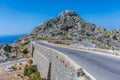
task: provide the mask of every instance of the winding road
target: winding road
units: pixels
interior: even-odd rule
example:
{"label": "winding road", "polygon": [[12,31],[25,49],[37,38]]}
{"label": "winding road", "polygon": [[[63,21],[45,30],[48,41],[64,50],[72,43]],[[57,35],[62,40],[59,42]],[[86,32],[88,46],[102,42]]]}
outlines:
{"label": "winding road", "polygon": [[7,66],[16,64],[26,62],[30,59],[28,58],[23,58],[25,59],[21,59],[12,61],[4,62],[5,63],[0,63],[0,67],[6,67]]}
{"label": "winding road", "polygon": [[54,49],[61,52],[65,54],[75,62],[78,64],[89,73],[94,77],[97,79],[95,80],[120,80],[120,57],[111,56],[102,54],[96,54],[98,53],[88,51],[80,50],[71,49],[67,48],[59,47],[48,44],[40,42],[37,41],[36,43],[43,46]]}

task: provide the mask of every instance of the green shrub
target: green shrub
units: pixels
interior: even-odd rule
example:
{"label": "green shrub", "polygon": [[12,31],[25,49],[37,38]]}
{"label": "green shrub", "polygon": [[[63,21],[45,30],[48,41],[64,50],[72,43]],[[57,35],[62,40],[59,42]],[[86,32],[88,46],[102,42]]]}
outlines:
{"label": "green shrub", "polygon": [[35,40],[52,40],[52,38],[48,37],[40,37]]}
{"label": "green shrub", "polygon": [[10,52],[12,48],[12,46],[11,46],[7,44],[6,46],[5,44],[4,51]]}
{"label": "green shrub", "polygon": [[69,43],[66,43],[62,41],[54,41],[54,44],[59,44],[70,45]]}
{"label": "green shrub", "polygon": [[111,38],[114,40],[117,40],[117,37],[115,35]]}
{"label": "green shrub", "polygon": [[47,79],[41,78],[40,77],[40,73],[39,72],[35,72],[32,77],[32,78],[29,79],[32,80],[45,80]]}
{"label": "green shrub", "polygon": [[54,41],[55,44],[66,44],[64,42],[60,41]]}
{"label": "green shrub", "polygon": [[8,56],[6,57],[9,57],[9,54],[8,53],[4,55]]}
{"label": "green shrub", "polygon": [[87,36],[91,36],[91,34],[87,33],[86,34]]}
{"label": "green shrub", "polygon": [[28,62],[30,65],[34,62],[33,61],[32,59],[29,59]]}
{"label": "green shrub", "polygon": [[67,38],[67,40],[74,40],[71,38]]}
{"label": "green shrub", "polygon": [[21,66],[19,69],[20,70],[22,70]]}
{"label": "green shrub", "polygon": [[25,45],[29,44],[29,42],[27,42],[20,44],[23,46],[27,46]]}
{"label": "green shrub", "polygon": [[28,76],[29,68],[27,64],[24,69],[24,76]]}
{"label": "green shrub", "polygon": [[14,66],[10,67],[15,71],[18,69]]}
{"label": "green shrub", "polygon": [[103,32],[103,34],[105,37],[109,37],[110,36],[110,32],[106,30],[106,31]]}
{"label": "green shrub", "polygon": [[39,72],[35,72],[32,77],[32,78],[29,79],[31,80],[40,80],[40,73]]}
{"label": "green shrub", "polygon": [[37,66],[35,65],[29,65],[31,66],[26,65],[24,69],[24,74],[25,76],[29,76],[34,73],[37,72]]}
{"label": "green shrub", "polygon": [[22,63],[19,63],[19,65],[22,65]]}
{"label": "green shrub", "polygon": [[26,47],[23,51],[22,50],[23,54],[27,54],[28,52],[27,48]]}
{"label": "green shrub", "polygon": [[120,42],[120,39],[117,41]]}
{"label": "green shrub", "polygon": [[40,77],[40,73],[38,72],[37,67],[36,65],[28,65],[30,66],[26,65],[24,69],[24,76],[28,76],[29,78],[29,80],[47,80],[45,79]]}

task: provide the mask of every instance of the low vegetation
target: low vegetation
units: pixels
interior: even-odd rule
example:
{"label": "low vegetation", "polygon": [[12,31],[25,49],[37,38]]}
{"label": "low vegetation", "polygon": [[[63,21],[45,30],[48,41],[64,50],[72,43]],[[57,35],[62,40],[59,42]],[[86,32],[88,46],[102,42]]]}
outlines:
{"label": "low vegetation", "polygon": [[66,40],[74,40],[71,38],[66,38]]}
{"label": "low vegetation", "polygon": [[53,38],[47,37],[39,37],[41,38],[37,38],[37,40],[53,40]]}
{"label": "low vegetation", "polygon": [[10,67],[15,71],[17,70],[17,67],[15,66]]}
{"label": "low vegetation", "polygon": [[69,43],[66,43],[62,41],[55,41],[52,43],[57,44],[59,44],[70,45]]}
{"label": "low vegetation", "polygon": [[47,80],[43,78],[40,78],[40,73],[39,72],[35,72],[31,78],[28,80]]}
{"label": "low vegetation", "polygon": [[4,51],[9,52],[11,51],[12,47],[13,46],[11,46],[7,44],[6,46],[5,44]]}
{"label": "low vegetation", "polygon": [[21,46],[25,46],[30,43],[29,40],[28,42],[22,43]]}
{"label": "low vegetation", "polygon": [[117,37],[115,35],[111,38],[113,38],[113,40],[117,40]]}
{"label": "low vegetation", "polygon": [[103,31],[103,34],[105,37],[109,37],[110,36],[110,32],[106,30],[107,31]]}
{"label": "low vegetation", "polygon": [[91,36],[93,34],[87,33],[86,34],[87,36]]}
{"label": "low vegetation", "polygon": [[26,65],[24,69],[24,74],[25,76],[29,76],[34,73],[37,72],[37,66],[35,65],[29,65],[31,66]]}
{"label": "low vegetation", "polygon": [[31,58],[29,61],[28,59],[28,64],[31,64],[29,65],[33,64],[33,60]]}
{"label": "low vegetation", "polygon": [[22,51],[23,53],[24,54],[28,54],[28,49],[26,48]]}
{"label": "low vegetation", "polygon": [[41,78],[40,74],[37,69],[37,66],[32,64],[32,63],[33,62],[31,58],[27,63],[22,62],[24,63],[18,63],[13,65],[7,66],[3,68],[2,66],[0,69],[1,70],[0,74],[2,77],[1,76],[0,80],[47,80],[43,78]]}
{"label": "low vegetation", "polygon": [[33,62],[31,58],[29,61],[28,59],[28,65],[25,66],[24,71],[24,76],[28,76],[29,78],[29,80],[47,80],[45,79],[40,77],[40,73],[39,73],[36,65],[32,65]]}

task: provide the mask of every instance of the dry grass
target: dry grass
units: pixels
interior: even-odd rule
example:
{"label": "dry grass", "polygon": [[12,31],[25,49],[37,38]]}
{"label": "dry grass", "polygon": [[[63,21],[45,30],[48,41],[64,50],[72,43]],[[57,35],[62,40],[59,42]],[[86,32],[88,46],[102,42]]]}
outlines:
{"label": "dry grass", "polygon": [[[28,78],[24,77],[23,74],[24,68],[26,64],[27,63],[22,64],[24,63],[18,63],[20,64],[16,64],[10,67],[7,66],[3,68],[1,66],[0,71],[0,80],[28,80]],[[12,70],[9,69],[14,69]]]}
{"label": "dry grass", "polygon": [[70,43],[68,43],[61,41],[55,41],[52,43],[57,44],[61,44],[66,45],[70,45]]}

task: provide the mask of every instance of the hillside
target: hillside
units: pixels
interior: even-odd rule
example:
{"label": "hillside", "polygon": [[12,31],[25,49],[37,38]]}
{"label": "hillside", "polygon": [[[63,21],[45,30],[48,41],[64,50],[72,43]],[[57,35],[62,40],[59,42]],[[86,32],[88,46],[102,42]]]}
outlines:
{"label": "hillside", "polygon": [[69,40],[73,40],[84,41],[89,42],[95,44],[97,48],[112,49],[116,50],[120,50],[120,29],[115,29],[111,31],[110,31],[105,28],[97,26],[94,24],[87,22],[83,19],[75,12],[71,10],[66,10],[61,13],[55,18],[54,19],[50,19],[46,21],[42,24],[35,28],[30,34],[30,35],[22,37],[21,39],[34,39],[47,38],[52,39]]}

